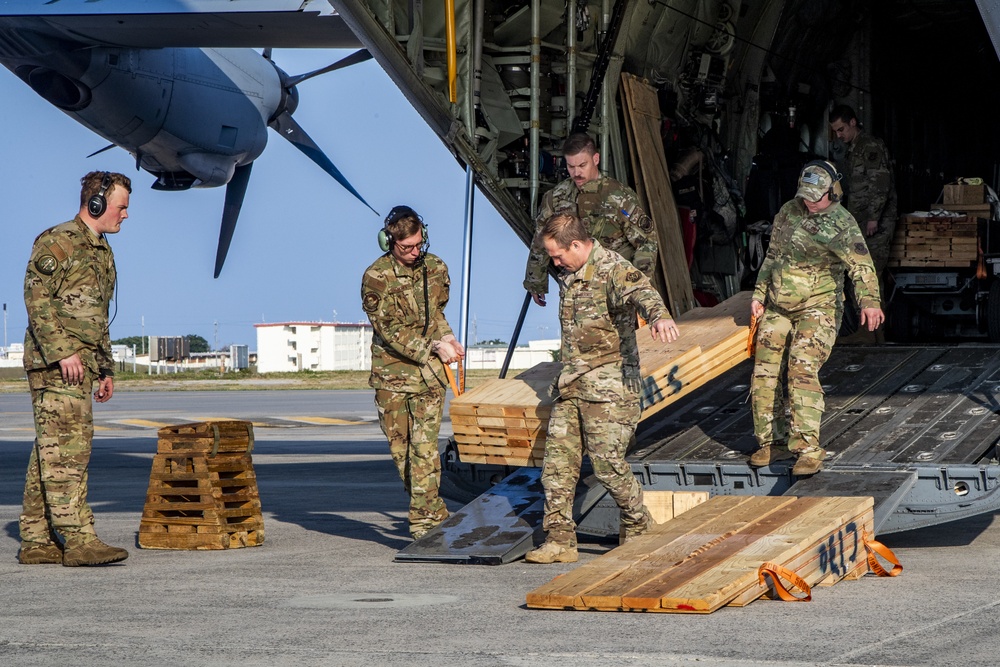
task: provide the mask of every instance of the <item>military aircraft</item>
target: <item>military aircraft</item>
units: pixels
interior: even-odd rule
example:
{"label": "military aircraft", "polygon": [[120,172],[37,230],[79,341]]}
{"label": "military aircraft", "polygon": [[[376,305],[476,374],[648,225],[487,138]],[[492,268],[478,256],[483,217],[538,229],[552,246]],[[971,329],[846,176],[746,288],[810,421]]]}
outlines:
{"label": "military aircraft", "polygon": [[[959,176],[980,177],[996,189],[1000,171],[1000,126],[994,122],[989,89],[1000,73],[1000,2],[993,0],[519,0],[309,0],[158,3],[160,14],[137,10],[122,0],[5,1],[0,3],[1,54],[12,50],[32,25],[56,26],[50,51],[73,61],[58,39],[79,45],[98,33],[102,39],[84,50],[121,49],[138,59],[150,48],[210,48],[359,45],[371,53],[525,244],[531,239],[539,197],[562,177],[561,141],[574,129],[598,136],[603,169],[640,191],[660,233],[660,283],[675,314],[726,298],[753,280],[753,231],[791,197],[800,166],[813,157],[838,158],[843,148],[830,139],[828,112],[834,103],[851,103],[868,131],[883,138],[895,160],[900,210],[928,209],[936,203],[943,185]],[[852,451],[832,464],[853,494],[878,496],[876,518],[885,530],[903,530],[997,509],[998,478],[994,399],[1000,357],[988,346],[955,350],[943,347],[854,350],[829,367],[837,383],[836,437]],[[783,471],[751,471],[733,459],[749,440],[745,400],[726,394],[745,380],[717,383],[636,435],[647,454],[632,464],[648,485],[670,490],[692,486],[718,494],[782,494],[791,480]],[[890,323],[899,296],[904,304],[901,331],[920,330],[915,312],[969,322],[971,331],[1000,330],[1000,249],[990,221],[983,225],[984,272],[932,268],[905,278],[930,290],[914,300],[901,289],[890,290]],[[57,79],[70,102],[84,100],[76,78]],[[295,110],[279,101],[254,107],[265,122],[265,114]],[[301,80],[268,73],[280,92]],[[167,95],[154,69],[147,90]],[[29,41],[22,58],[39,48]],[[177,100],[189,110],[196,100]]]}
{"label": "military aircraft", "polygon": [[[161,190],[227,186],[215,266],[215,278],[221,274],[249,182],[253,162],[264,151],[269,126],[313,161],[368,207],[367,202],[292,117],[299,103],[297,85],[309,79],[371,58],[363,49],[331,65],[304,74],[288,75],[270,59],[270,48],[289,44],[337,47],[356,46],[360,43],[331,10],[269,14],[239,12],[227,16],[224,10],[210,15],[159,14],[173,3],[146,3],[139,14],[131,4],[126,15],[65,14],[70,3],[6,2],[0,9],[0,62],[46,100],[104,138],[134,155],[136,165],[157,177],[151,187]],[[125,3],[102,3],[102,11],[125,10]],[[263,45],[263,54],[242,45]],[[217,49],[188,46],[208,42]]]}

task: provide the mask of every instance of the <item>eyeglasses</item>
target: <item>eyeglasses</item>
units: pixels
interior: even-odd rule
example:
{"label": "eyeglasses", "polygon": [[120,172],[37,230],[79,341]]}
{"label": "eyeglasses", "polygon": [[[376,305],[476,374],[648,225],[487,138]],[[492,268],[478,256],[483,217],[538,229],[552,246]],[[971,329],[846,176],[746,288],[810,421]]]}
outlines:
{"label": "eyeglasses", "polygon": [[416,249],[418,249],[423,246],[423,241],[415,244],[406,244],[396,243],[396,247],[399,252],[403,254],[409,253]]}

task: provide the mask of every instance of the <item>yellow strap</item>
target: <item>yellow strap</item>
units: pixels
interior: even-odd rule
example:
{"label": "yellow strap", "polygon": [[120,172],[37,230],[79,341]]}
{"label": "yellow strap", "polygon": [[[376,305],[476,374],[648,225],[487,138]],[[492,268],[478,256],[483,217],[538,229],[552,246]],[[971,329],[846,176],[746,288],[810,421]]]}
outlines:
{"label": "yellow strap", "polygon": [[455,396],[460,396],[461,394],[455,380],[455,378],[449,364],[444,364],[444,368],[450,385]]}
{"label": "yellow strap", "polygon": [[[863,543],[867,552],[867,558],[869,566],[872,572],[879,576],[896,577],[902,572],[903,567],[898,559],[890,549],[880,542],[868,536],[867,532],[863,531],[862,536]],[[876,554],[893,564],[892,570],[887,571],[878,560]]]}
{"label": "yellow strap", "polygon": [[[807,582],[800,577],[794,572],[782,566],[772,562],[764,562],[758,569],[759,584],[767,586],[765,575],[770,575],[776,592],[783,601],[811,601],[811,589]],[[783,578],[788,580],[792,585],[805,593],[804,597],[798,597],[789,592],[781,580]]]}

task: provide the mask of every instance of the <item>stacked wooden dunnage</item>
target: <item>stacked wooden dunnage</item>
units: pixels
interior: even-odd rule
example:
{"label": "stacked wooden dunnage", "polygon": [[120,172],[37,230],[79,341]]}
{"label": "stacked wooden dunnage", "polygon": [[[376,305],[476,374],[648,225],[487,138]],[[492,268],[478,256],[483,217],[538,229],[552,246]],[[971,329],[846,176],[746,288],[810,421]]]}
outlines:
{"label": "stacked wooden dunnage", "polygon": [[[450,414],[457,448],[462,462],[539,467],[543,461],[546,430],[553,400],[549,393],[562,365],[554,361],[535,366],[511,379],[491,380],[452,400]],[[652,340],[648,328],[644,327],[637,332],[641,362],[643,419],[684,396],[747,358],[746,348],[749,323],[750,292],[741,292],[715,307],[694,309],[677,318],[681,337],[673,343],[663,344]]]}
{"label": "stacked wooden dunnage", "polygon": [[139,545],[144,548],[205,550],[257,546],[263,543],[264,533],[261,507],[251,455],[254,440],[252,423],[244,421],[227,420],[183,424],[161,428],[158,433],[158,449],[153,461],[146,501],[139,529]]}

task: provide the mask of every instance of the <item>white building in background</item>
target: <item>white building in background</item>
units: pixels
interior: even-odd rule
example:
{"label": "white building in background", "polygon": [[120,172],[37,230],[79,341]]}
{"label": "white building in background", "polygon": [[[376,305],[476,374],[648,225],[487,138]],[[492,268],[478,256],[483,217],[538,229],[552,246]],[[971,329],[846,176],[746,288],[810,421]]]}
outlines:
{"label": "white building in background", "polygon": [[317,371],[346,370],[369,370],[371,366],[370,348],[374,329],[367,323],[288,322],[255,324],[257,339],[257,371],[261,373],[308,370]]}
{"label": "white building in background", "polygon": [[[560,339],[530,340],[528,344],[515,347],[509,369],[527,369],[544,362],[550,362],[554,360],[554,353],[560,349],[561,343]],[[507,345],[487,345],[481,346],[471,345],[468,350],[466,369],[500,369],[507,353]]]}

